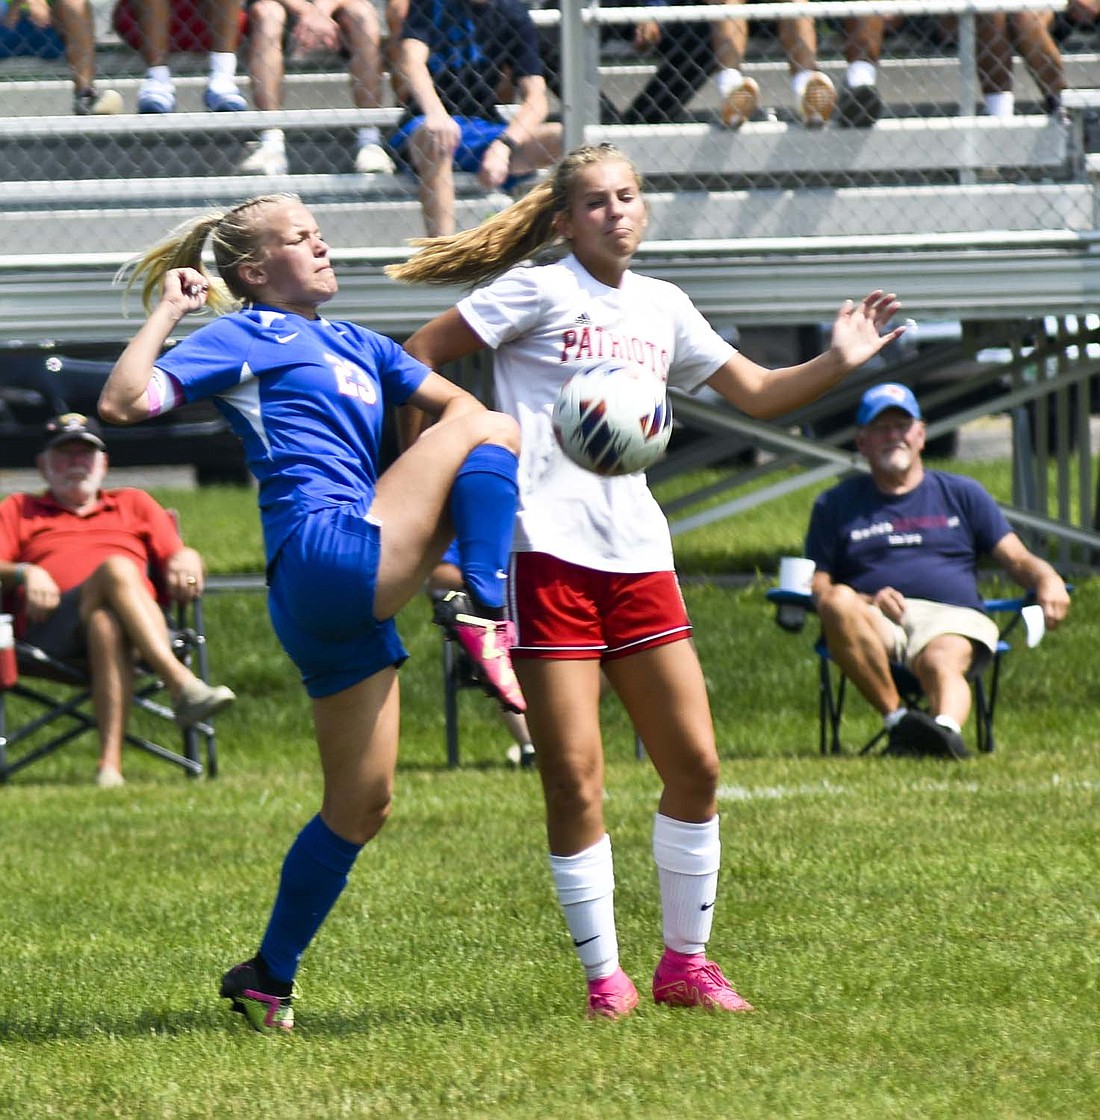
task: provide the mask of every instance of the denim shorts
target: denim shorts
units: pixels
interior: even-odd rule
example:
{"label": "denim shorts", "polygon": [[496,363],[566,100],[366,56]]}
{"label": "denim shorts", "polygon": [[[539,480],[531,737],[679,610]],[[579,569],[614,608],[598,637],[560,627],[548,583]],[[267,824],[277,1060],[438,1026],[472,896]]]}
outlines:
{"label": "denim shorts", "polygon": [[298,669],[309,696],[318,699],[340,692],[392,665],[399,666],[408,658],[393,619],[379,620],[372,614],[380,552],[380,526],[362,510],[351,506],[327,507],[309,514],[286,541],[269,570],[269,612],[277,637]]}

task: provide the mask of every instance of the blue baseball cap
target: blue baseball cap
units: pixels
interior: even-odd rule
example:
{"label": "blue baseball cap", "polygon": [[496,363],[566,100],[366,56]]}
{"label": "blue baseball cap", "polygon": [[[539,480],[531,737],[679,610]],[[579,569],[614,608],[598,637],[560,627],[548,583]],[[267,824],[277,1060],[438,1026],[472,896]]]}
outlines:
{"label": "blue baseball cap", "polygon": [[857,412],[856,423],[858,427],[864,427],[885,410],[892,408],[900,409],[916,419],[921,419],[921,411],[914,395],[908,387],[895,383],[885,383],[871,387],[864,393]]}

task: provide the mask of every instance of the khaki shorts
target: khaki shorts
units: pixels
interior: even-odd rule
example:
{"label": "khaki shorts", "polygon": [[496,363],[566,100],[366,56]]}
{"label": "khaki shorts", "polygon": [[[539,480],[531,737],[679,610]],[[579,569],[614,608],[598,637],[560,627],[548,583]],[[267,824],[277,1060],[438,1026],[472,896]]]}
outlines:
{"label": "khaki shorts", "polygon": [[956,634],[970,639],[974,646],[974,656],[968,677],[975,676],[987,667],[996,649],[999,638],[998,626],[990,617],[975,609],[942,604],[927,600],[906,598],[906,614],[900,624],[882,616],[894,636],[893,659],[911,668],[914,660],[932,639],[945,634]]}

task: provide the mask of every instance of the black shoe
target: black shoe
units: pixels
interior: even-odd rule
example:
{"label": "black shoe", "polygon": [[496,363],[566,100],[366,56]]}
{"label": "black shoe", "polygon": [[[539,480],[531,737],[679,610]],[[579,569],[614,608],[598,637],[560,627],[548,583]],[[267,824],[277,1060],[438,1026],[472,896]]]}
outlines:
{"label": "black shoe", "polygon": [[277,985],[261,979],[260,971],[255,958],[236,965],[223,975],[219,991],[220,997],[232,1000],[232,1010],[242,1014],[254,1030],[263,1033],[269,1032],[292,1031],[294,1024],[291,992],[283,994],[262,990],[266,987],[292,987],[292,985]]}
{"label": "black shoe", "polygon": [[971,754],[967,748],[962,737],[958,732],[945,728],[946,733],[945,742],[947,753],[945,757],[947,757],[957,760],[965,760],[970,758]]}
{"label": "black shoe", "polygon": [[93,88],[78,91],[74,96],[73,109],[75,115],[113,115],[123,112],[123,101],[119,93],[113,89],[109,89],[98,92]]}
{"label": "black shoe", "polygon": [[955,733],[940,725],[927,713],[911,708],[889,732],[888,744],[883,754],[892,757],[956,757],[948,743],[948,736]]}
{"label": "black shoe", "polygon": [[837,110],[837,120],[840,128],[871,128],[882,116],[883,102],[876,86],[865,84],[853,87],[844,85],[840,93]]}

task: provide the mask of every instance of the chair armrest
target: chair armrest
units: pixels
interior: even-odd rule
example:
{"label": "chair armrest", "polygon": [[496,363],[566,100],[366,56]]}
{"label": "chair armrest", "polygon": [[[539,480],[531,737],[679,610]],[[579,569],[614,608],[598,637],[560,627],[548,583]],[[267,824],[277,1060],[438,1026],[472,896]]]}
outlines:
{"label": "chair armrest", "polygon": [[776,622],[783,630],[793,633],[800,633],[804,627],[807,613],[814,613],[814,601],[812,595],[802,592],[792,591],[782,588],[771,588],[766,591],[766,599],[776,605]]}

